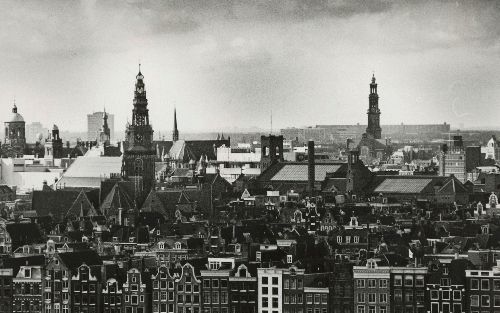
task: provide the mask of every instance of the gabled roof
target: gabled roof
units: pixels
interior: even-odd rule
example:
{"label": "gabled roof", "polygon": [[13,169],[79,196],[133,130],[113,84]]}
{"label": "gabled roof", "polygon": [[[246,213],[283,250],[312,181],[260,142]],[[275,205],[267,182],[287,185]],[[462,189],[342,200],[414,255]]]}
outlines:
{"label": "gabled roof", "polygon": [[128,194],[120,184],[116,183],[111,190],[107,195],[101,205],[101,210],[105,216],[111,215],[115,215],[118,213],[118,209],[121,208],[127,211],[134,208],[134,204],[132,199],[130,198]]}
{"label": "gabled roof", "polygon": [[97,211],[94,207],[93,205],[88,198],[85,192],[82,190],[66,213],[66,217],[74,217],[72,218],[78,217],[95,216],[99,215]]}
{"label": "gabled roof", "polygon": [[[283,182],[287,181],[306,182],[308,181],[308,164],[299,162],[282,162],[280,163],[276,163],[267,168],[262,174],[258,176],[257,181],[264,182]],[[320,163],[315,165],[315,181],[320,182],[324,181],[328,173],[333,173],[340,169],[343,163]]]}
{"label": "gabled roof", "polygon": [[122,161],[122,157],[98,157],[84,156],[82,157],[78,157],[70,166],[57,183],[57,187],[100,187],[101,181],[106,178],[109,178],[113,174],[121,173]]}
{"label": "gabled roof", "polygon": [[436,176],[404,176],[378,175],[380,176],[375,176],[370,185],[371,193],[406,194],[416,193],[419,194],[443,194],[456,193],[463,194],[468,192],[465,186],[457,179],[453,176],[448,177]]}
{"label": "gabled roof", "polygon": [[62,253],[58,254],[62,262],[70,269],[74,270],[80,266],[84,263],[89,266],[102,265],[102,261],[100,257],[95,250],[84,250],[82,251],[70,252]]}

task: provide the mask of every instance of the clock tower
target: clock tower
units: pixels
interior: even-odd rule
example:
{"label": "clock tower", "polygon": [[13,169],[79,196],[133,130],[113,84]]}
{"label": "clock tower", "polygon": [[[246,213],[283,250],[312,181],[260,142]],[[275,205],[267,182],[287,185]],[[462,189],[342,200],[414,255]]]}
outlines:
{"label": "clock tower", "polygon": [[132,118],[132,123],[127,123],[122,168],[122,176],[126,179],[133,181],[135,188],[135,196],[136,204],[139,206],[154,186],[155,182],[155,151],[152,144],[153,138],[153,129],[149,122],[148,103],[145,90],[144,77],[141,72],[139,67],[139,72],[136,77],[133,103]]}
{"label": "clock tower", "polygon": [[370,86],[369,103],[369,107],[367,112],[368,118],[368,125],[366,130],[366,134],[371,138],[376,139],[381,139],[380,115],[380,110],[378,104],[379,97],[377,91],[377,85],[376,80],[374,74],[373,74]]}

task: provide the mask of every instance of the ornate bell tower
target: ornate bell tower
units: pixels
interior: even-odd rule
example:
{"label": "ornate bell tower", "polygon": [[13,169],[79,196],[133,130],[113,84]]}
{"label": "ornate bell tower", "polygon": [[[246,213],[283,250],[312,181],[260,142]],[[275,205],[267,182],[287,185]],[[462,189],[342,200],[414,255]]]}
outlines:
{"label": "ornate bell tower", "polygon": [[379,97],[377,91],[377,85],[376,80],[374,74],[373,74],[370,86],[369,104],[369,108],[367,113],[368,117],[368,126],[366,130],[367,136],[376,139],[381,139],[380,115],[380,110],[378,105],[378,101]]}
{"label": "ornate bell tower", "polygon": [[149,122],[148,103],[145,90],[144,77],[141,72],[139,64],[139,72],[136,77],[136,81],[134,95],[132,117],[132,123],[127,125],[125,137],[126,138],[125,149],[123,156],[122,172],[122,176],[127,179],[134,181],[135,191],[135,198],[137,205],[140,205],[155,184],[155,151],[152,144],[153,138],[153,129]]}

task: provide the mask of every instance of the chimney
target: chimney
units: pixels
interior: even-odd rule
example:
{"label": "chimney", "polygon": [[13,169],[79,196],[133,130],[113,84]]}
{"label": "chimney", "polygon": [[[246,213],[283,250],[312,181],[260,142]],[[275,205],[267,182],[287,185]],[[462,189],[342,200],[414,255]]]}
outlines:
{"label": "chimney", "polygon": [[315,194],[314,193],[315,175],[315,160],[314,141],[310,140],[309,142],[308,140],[308,190],[311,195]]}
{"label": "chimney", "polygon": [[445,171],[446,165],[445,167],[446,159],[446,154],[448,150],[448,148],[447,144],[443,144],[441,148],[439,163],[439,176],[445,176]]}

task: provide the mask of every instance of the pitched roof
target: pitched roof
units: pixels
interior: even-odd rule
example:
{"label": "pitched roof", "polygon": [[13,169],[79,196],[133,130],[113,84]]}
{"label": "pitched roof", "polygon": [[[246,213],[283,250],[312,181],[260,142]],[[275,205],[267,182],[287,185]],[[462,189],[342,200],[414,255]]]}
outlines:
{"label": "pitched roof", "polygon": [[429,178],[423,179],[407,179],[389,178],[384,180],[381,184],[376,187],[374,191],[376,193],[419,193],[433,180]]}
{"label": "pitched roof", "polygon": [[117,214],[117,209],[121,208],[127,211],[134,208],[134,204],[133,201],[128,194],[124,189],[120,183],[116,183],[111,190],[107,195],[103,201],[101,205],[101,209],[104,215],[112,215]]}
{"label": "pitched roof", "polygon": [[7,224],[6,229],[10,236],[13,247],[13,250],[20,246],[28,244],[39,243],[43,243],[42,234],[38,224],[32,223],[15,223],[13,224]]}
{"label": "pitched roof", "polygon": [[100,187],[101,181],[106,178],[110,177],[114,174],[121,173],[122,161],[122,157],[92,157],[84,156],[76,159],[67,170],[56,184],[59,188],[66,187]]}
{"label": "pitched roof", "polygon": [[[277,181],[275,182],[284,181],[308,181],[308,163],[290,162],[282,163],[276,163],[272,165],[263,172],[257,179],[259,181]],[[331,173],[335,172],[341,168],[342,163],[321,163],[319,164],[315,164],[315,181],[324,181],[327,173]]]}
{"label": "pitched roof", "polygon": [[102,261],[100,257],[95,250],[83,250],[81,251],[61,253],[60,252],[59,256],[62,262],[71,269],[75,269],[84,263],[89,266],[98,265],[102,265]]}
{"label": "pitched roof", "polygon": [[448,177],[438,176],[408,176],[380,175],[374,177],[368,189],[370,189],[372,193],[398,193],[402,194],[415,193],[429,194],[448,193],[468,193],[467,188],[457,179],[453,176]]}

